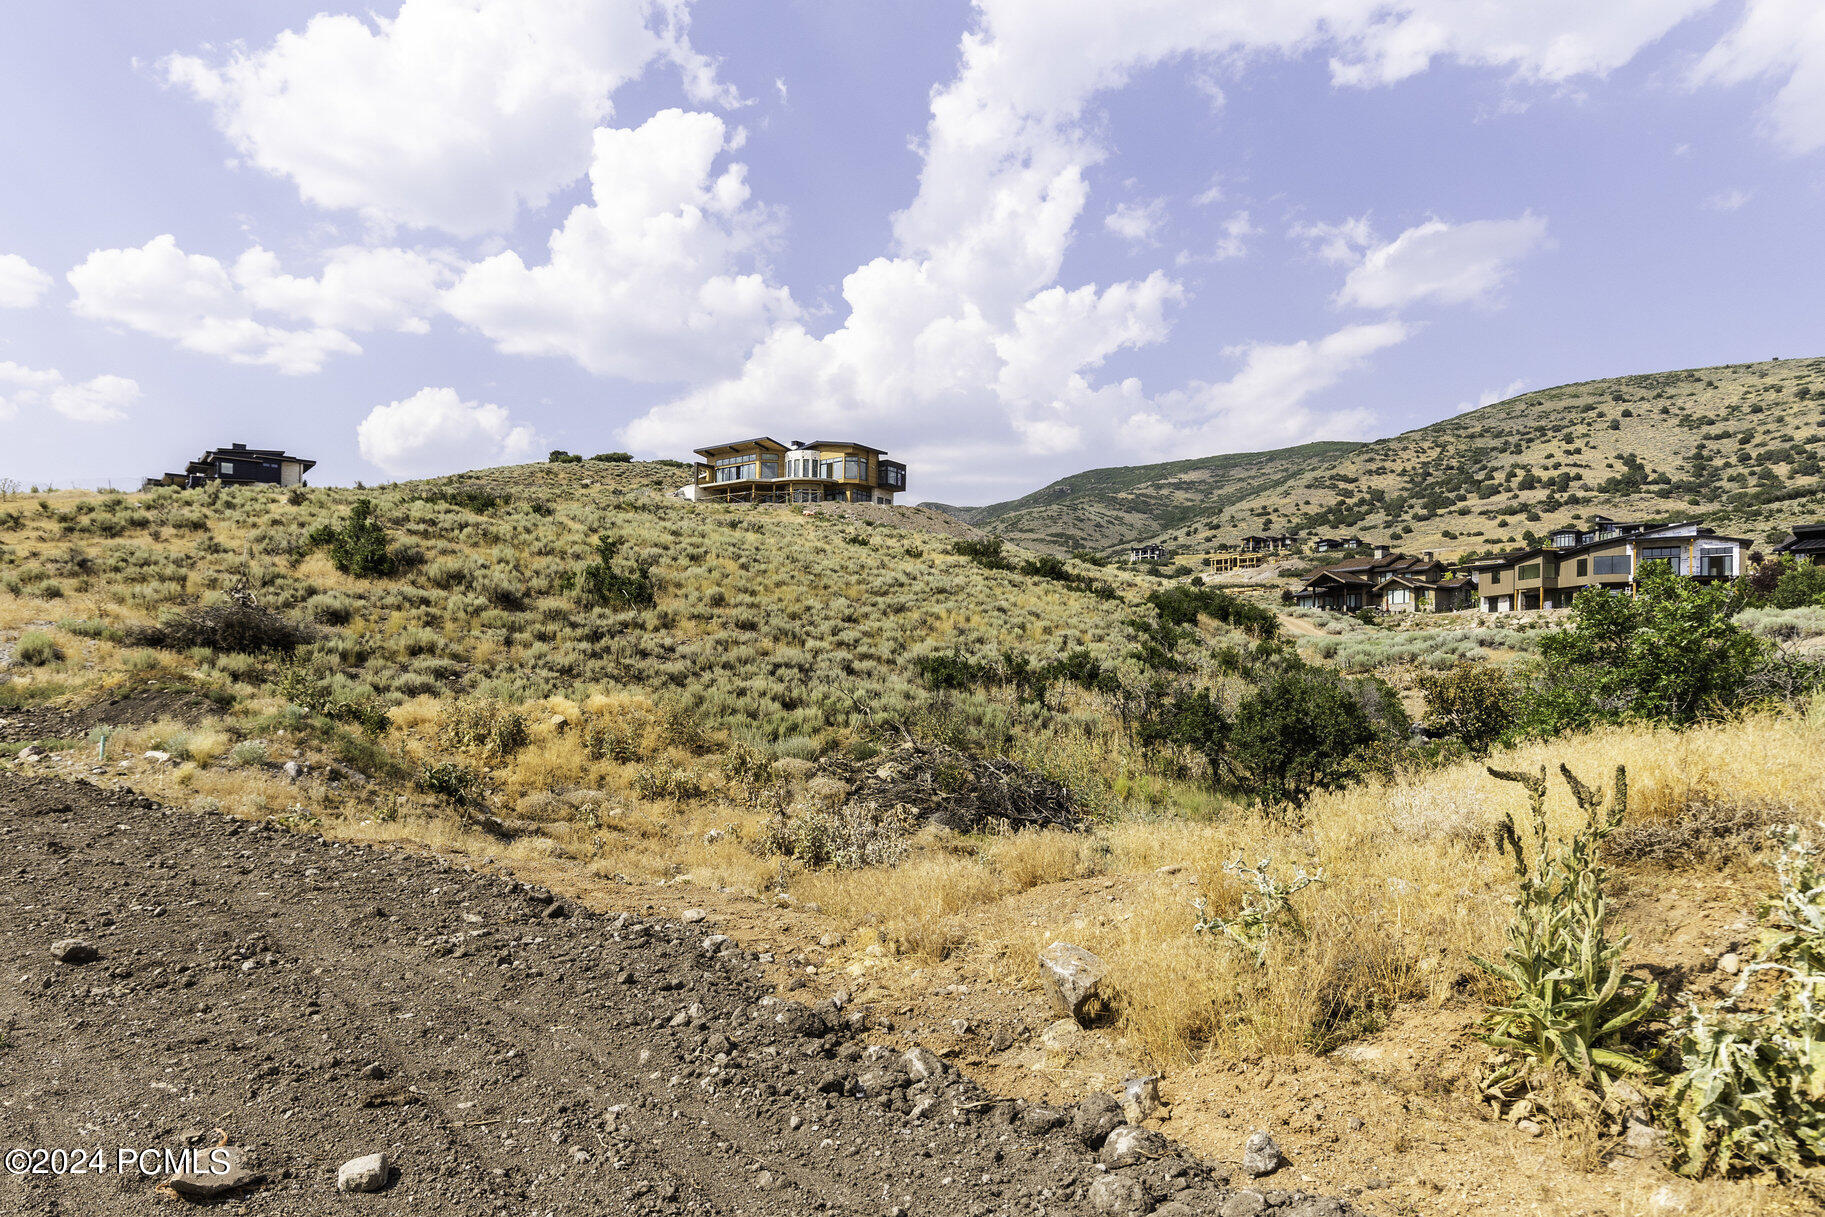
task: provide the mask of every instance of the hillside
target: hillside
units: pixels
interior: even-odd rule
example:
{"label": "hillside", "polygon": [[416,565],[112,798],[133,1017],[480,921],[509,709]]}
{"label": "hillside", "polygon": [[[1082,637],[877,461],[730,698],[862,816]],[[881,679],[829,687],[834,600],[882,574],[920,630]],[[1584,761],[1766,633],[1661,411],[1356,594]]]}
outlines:
{"label": "hillside", "polygon": [[926,504],[980,528],[1021,544],[1052,550],[1112,550],[1172,529],[1193,526],[1210,515],[1264,495],[1304,473],[1324,468],[1362,445],[1353,442],[1327,441],[1265,452],[1226,454],[1151,465],[1095,469],[1073,474],[1021,498],[985,507]]}
{"label": "hillside", "polygon": [[983,508],[948,510],[990,532],[1054,549],[1113,549],[1153,541],[1184,553],[1221,548],[1257,531],[1350,532],[1407,548],[1458,553],[1517,543],[1559,521],[1601,514],[1628,519],[1697,518],[1760,540],[1795,519],[1825,516],[1825,359],[1810,358],[1646,374],[1583,382],[1532,392],[1374,443],[1325,445],[1081,473],[1018,500]]}
{"label": "hillside", "polygon": [[[340,1103],[339,1114],[265,1141],[265,1165],[329,1187],[324,1168],[374,1136],[417,1171],[437,1140],[375,1124],[469,1095],[477,1128],[524,1108],[529,1087],[562,1071],[576,1102],[549,1115],[532,1168],[577,1172],[593,1148],[637,1189],[647,1162],[610,1144],[656,1111],[715,1120],[724,1145],[753,1141],[756,1195],[787,1177],[752,1127],[805,1150],[872,1119],[921,1136],[1069,1132],[1080,1158],[1046,1164],[1049,1188],[1153,1167],[1092,1162],[1080,1128],[1113,1123],[1123,1078],[1167,1074],[1171,1134],[1228,1164],[1255,1129],[1271,1129],[1296,1169],[1264,1183],[1374,1199],[1380,1212],[1662,1213],[1663,1169],[1628,1157],[1618,1121],[1489,1119],[1483,1029],[1499,990],[1472,962],[1502,951],[1516,887],[1512,862],[1490,843],[1522,804],[1483,767],[1565,765],[1594,780],[1627,762],[1633,854],[1615,858],[1615,907],[1630,932],[1628,963],[1667,978],[1666,1004],[1716,999],[1767,888],[1764,827],[1825,816],[1815,772],[1825,717],[1766,708],[1688,730],[1630,724],[1471,755],[1410,737],[1394,669],[1508,662],[1533,643],[1510,632],[1304,623],[1298,655],[1273,643],[1277,617],[1249,601],[1131,569],[1005,553],[934,512],[705,505],[670,498],[675,469],[596,461],[511,467],[373,489],[251,487],[0,497],[0,835],[13,853],[19,917],[0,918],[0,962],[36,977],[0,1055],[29,1084],[58,1075],[48,1040],[143,1038],[146,1075],[177,1076],[183,1045],[144,1029],[179,965],[204,1032],[231,1047],[276,1010],[310,1013],[272,1052],[341,1062],[326,1091],[275,1078],[276,1103]],[[952,1103],[855,1039],[813,1064],[768,1054],[794,993],[824,1010],[800,1039],[847,1027],[930,1052],[1007,1099]],[[1038,954],[1058,941],[1100,960],[1105,1009],[1074,1024],[1046,992]],[[1799,1189],[1713,1179],[1679,1186],[1688,1214],[1816,1211]],[[1269,805],[1268,787],[1309,773],[1314,702],[1355,741],[1302,805]],[[1299,929],[1245,951],[1212,918],[1246,920],[1251,893],[1300,890]],[[609,1023],[547,1035],[611,983],[634,1039],[603,1049]],[[467,1019],[487,1031],[483,1052],[426,1058],[414,1028]],[[739,948],[758,975],[732,1036],[713,980]],[[45,948],[81,933],[101,953],[88,977]],[[984,1177],[985,1203],[1007,1208],[1015,1166]],[[1578,823],[1566,788],[1554,787],[1553,832]],[[17,1179],[0,1178],[0,1210],[31,1211]],[[754,1213],[803,1211],[785,1190]],[[607,1123],[591,1095],[628,1100]],[[745,1116],[708,1106],[740,1091]],[[651,1094],[617,1080],[636,1064]],[[1047,1211],[1089,1211],[1058,1192]],[[929,1151],[956,1163],[962,1140]]]}

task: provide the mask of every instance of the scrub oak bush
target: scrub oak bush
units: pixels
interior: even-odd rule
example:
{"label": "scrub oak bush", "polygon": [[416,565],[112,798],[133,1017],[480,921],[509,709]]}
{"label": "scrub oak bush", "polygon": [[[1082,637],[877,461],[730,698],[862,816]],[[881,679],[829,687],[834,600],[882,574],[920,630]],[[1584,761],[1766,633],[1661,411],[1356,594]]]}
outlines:
{"label": "scrub oak bush", "polygon": [[1481,755],[1515,724],[1519,711],[1518,692],[1506,670],[1490,664],[1463,664],[1438,672],[1420,672],[1415,679],[1426,701],[1426,725],[1432,732],[1456,736],[1474,754]]}
{"label": "scrub oak bush", "polygon": [[313,530],[309,538],[312,544],[327,547],[331,563],[342,573],[358,577],[379,577],[394,574],[399,564],[389,545],[385,529],[375,517],[375,505],[371,499],[363,498],[356,501],[347,520],[339,526],[326,523]]}

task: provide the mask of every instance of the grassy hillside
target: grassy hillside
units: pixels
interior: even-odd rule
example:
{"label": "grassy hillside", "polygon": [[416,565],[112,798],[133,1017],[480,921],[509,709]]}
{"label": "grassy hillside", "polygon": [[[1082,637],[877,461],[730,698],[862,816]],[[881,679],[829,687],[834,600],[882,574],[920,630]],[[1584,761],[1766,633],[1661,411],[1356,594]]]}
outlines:
{"label": "grassy hillside", "polygon": [[1184,492],[1187,462],[1102,471],[1067,479],[1024,499],[964,513],[985,530],[1066,548],[1108,548],[1153,540],[1186,553],[1224,547],[1250,532],[1292,530],[1304,533],[1347,531],[1415,550],[1470,551],[1517,543],[1559,521],[1600,514],[1633,519],[1697,518],[1755,539],[1770,537],[1793,520],[1825,517],[1825,360],[1816,357],[1595,380],[1533,392],[1373,443],[1210,458],[1263,475],[1251,486],[1233,478],[1200,504]]}
{"label": "grassy hillside", "polygon": [[[1487,1211],[1645,1213],[1667,1177],[1656,1168],[1593,1172],[1623,1130],[1565,1108],[1544,1136],[1486,1116],[1484,1018],[1504,991],[1471,961],[1501,954],[1516,878],[1492,831],[1522,804],[1468,755],[1408,740],[1390,689],[1370,679],[1332,685],[1274,643],[1274,618],[1248,602],[1118,569],[1003,554],[933,513],[695,505],[667,497],[673,469],[587,462],[514,467],[370,490],[248,488],[10,496],[0,510],[0,767],[130,788],[168,802],[346,839],[401,839],[499,864],[605,907],[700,907],[809,998],[835,987],[1025,1097],[1063,1105],[1139,1072],[1172,1071],[1173,1129],[1209,1151],[1231,1153],[1252,1128],[1271,1127],[1323,1187],[1384,1187],[1387,1211],[1431,1211],[1447,1171],[1475,1182]],[[1628,852],[1610,859],[1632,965],[1672,978],[1665,1001],[1710,1001],[1724,989],[1717,957],[1741,948],[1768,884],[1765,827],[1825,815],[1809,763],[1825,738],[1825,701],[1805,710],[1751,712],[1684,732],[1633,724],[1499,750],[1486,759],[1516,769],[1565,763],[1593,782],[1629,764]],[[1534,640],[1300,620],[1300,648],[1325,665],[1379,673],[1387,663],[1483,667]],[[953,808],[1019,765],[1044,776],[999,787],[1009,800],[1074,794],[1082,831],[978,830],[918,821],[914,802]],[[1061,938],[1092,949],[1106,962],[1113,1007],[1105,1022],[1061,1038],[1040,990],[1035,951]],[[1250,806],[1247,782],[1312,763],[1310,721],[1369,723],[1343,771],[1302,805]],[[1713,1181],[1681,1187],[1688,1214],[1812,1211],[1798,1189]],[[1255,905],[1273,885],[1237,859],[1324,878],[1299,894],[1291,920]],[[1247,927],[1251,908],[1279,926],[1252,951],[1220,931],[1225,918]],[[1566,787],[1554,786],[1549,814],[1560,831],[1578,823]],[[368,499],[381,532],[352,529]],[[84,717],[104,697],[116,717]]]}
{"label": "grassy hillside", "polygon": [[984,507],[930,505],[988,531],[1025,545],[1060,551],[1111,550],[1156,536],[1164,531],[1189,526],[1243,502],[1255,500],[1307,472],[1322,469],[1361,446],[1353,442],[1329,441],[1264,452],[1217,455],[1153,465],[1094,469],[1066,477],[1019,499]]}

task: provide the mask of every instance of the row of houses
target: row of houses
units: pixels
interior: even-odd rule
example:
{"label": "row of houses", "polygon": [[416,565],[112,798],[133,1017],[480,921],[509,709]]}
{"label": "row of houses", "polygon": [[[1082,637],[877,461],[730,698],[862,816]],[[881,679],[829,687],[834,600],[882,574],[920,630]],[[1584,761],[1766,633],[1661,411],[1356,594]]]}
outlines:
{"label": "row of houses", "polygon": [[1296,605],[1352,613],[1367,608],[1390,612],[1445,612],[1474,607],[1477,591],[1473,579],[1455,572],[1430,551],[1418,556],[1390,552],[1379,546],[1376,553],[1334,564],[1314,573],[1294,595]]}
{"label": "row of houses", "polygon": [[[1441,612],[1475,608],[1494,613],[1566,608],[1579,592],[1595,589],[1632,594],[1647,563],[1660,563],[1677,576],[1709,581],[1732,579],[1745,572],[1751,540],[1723,535],[1695,520],[1656,525],[1597,517],[1586,527],[1570,525],[1551,531],[1548,543],[1465,562],[1455,571],[1429,551],[1419,557],[1388,553],[1380,546],[1372,556],[1334,564],[1314,573],[1293,596],[1299,606],[1340,611]],[[1774,551],[1825,565],[1825,524],[1795,525],[1790,539]]]}
{"label": "row of houses", "polygon": [[[1235,549],[1179,556],[1178,561],[1208,569],[1215,574],[1261,567],[1275,555],[1305,549],[1316,554],[1370,548],[1378,556],[1384,556],[1390,551],[1386,545],[1369,546],[1359,536],[1301,538],[1295,534],[1257,534],[1243,537]],[[1175,558],[1166,548],[1157,544],[1131,546],[1127,560],[1131,563],[1171,562]]]}

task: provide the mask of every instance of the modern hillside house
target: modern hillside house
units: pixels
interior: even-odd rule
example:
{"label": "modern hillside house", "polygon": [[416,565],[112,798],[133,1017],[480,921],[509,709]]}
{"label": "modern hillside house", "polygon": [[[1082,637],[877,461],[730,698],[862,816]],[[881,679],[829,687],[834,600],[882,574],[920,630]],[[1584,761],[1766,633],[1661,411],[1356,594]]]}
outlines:
{"label": "modern hillside house", "polygon": [[1323,537],[1315,538],[1311,543],[1310,547],[1314,553],[1323,553],[1364,548],[1364,544],[1360,537],[1350,536],[1348,537]]}
{"label": "modern hillside house", "polygon": [[1291,534],[1271,534],[1269,535],[1251,535],[1243,538],[1240,547],[1244,553],[1253,553],[1277,552],[1294,549],[1298,544],[1298,536]]}
{"label": "modern hillside house", "polygon": [[1798,524],[1792,527],[1792,537],[1774,548],[1776,553],[1790,555],[1801,561],[1809,561],[1817,565],[1825,565],[1825,523]]}
{"label": "modern hillside house", "polygon": [[906,465],[885,459],[885,451],[851,441],[793,441],[789,446],[767,436],[697,449],[694,484],[686,489],[686,497],[701,501],[736,503],[800,503],[839,502],[893,504],[895,495],[906,489]]}
{"label": "modern hillside house", "polygon": [[1750,540],[1719,535],[1695,521],[1653,527],[1598,518],[1588,530],[1573,526],[1552,530],[1550,545],[1513,551],[1465,564],[1475,578],[1480,608],[1492,613],[1569,607],[1576,593],[1594,588],[1633,593],[1642,567],[1649,562],[1664,562],[1674,575],[1707,580],[1734,578],[1743,572]]}
{"label": "modern hillside house", "polygon": [[1445,612],[1470,607],[1474,601],[1474,587],[1470,579],[1455,576],[1430,551],[1419,557],[1384,552],[1376,556],[1348,560],[1316,571],[1294,595],[1296,605],[1352,613],[1366,608],[1384,612]]}
{"label": "modern hillside house", "polygon": [[184,474],[167,473],[161,478],[147,479],[146,485],[173,485],[193,487],[212,482],[228,485],[273,485],[288,487],[302,484],[304,476],[316,464],[314,460],[289,455],[281,450],[251,449],[243,443],[233,443],[227,448],[212,449],[187,464]]}
{"label": "modern hillside house", "polygon": [[1236,571],[1256,569],[1265,565],[1270,561],[1269,555],[1262,553],[1246,553],[1234,550],[1186,556],[1180,559],[1185,564],[1203,568],[1213,574],[1222,574]]}
{"label": "modern hillside house", "polygon": [[1131,564],[1163,562],[1169,560],[1170,555],[1164,547],[1157,544],[1146,544],[1131,547],[1128,554],[1127,561]]}

